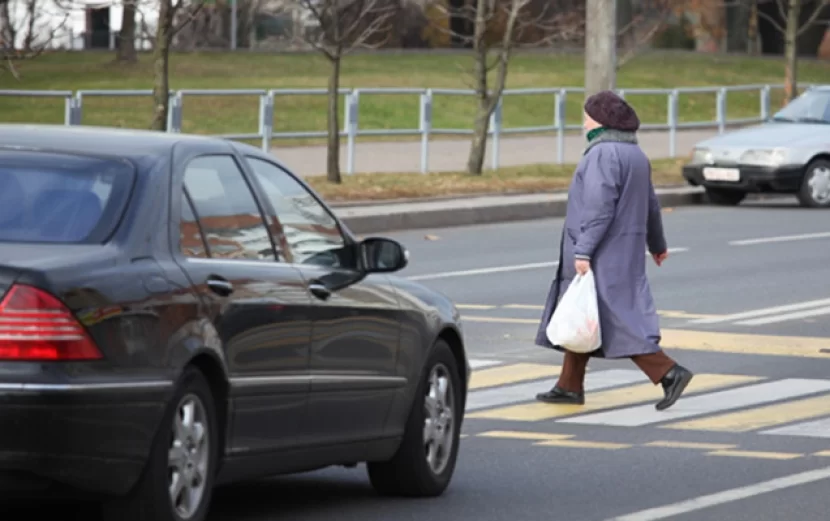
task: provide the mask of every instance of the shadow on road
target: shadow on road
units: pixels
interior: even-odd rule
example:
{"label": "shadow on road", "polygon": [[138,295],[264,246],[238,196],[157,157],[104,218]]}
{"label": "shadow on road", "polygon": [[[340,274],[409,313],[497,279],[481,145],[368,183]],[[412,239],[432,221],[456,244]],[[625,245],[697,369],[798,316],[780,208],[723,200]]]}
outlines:
{"label": "shadow on road", "polygon": [[[351,511],[363,512],[384,509],[384,504],[394,503],[399,505],[401,500],[386,499],[376,494],[370,485],[364,469],[359,468],[340,472],[333,470],[266,479],[227,486],[215,490],[208,521],[270,521],[298,519],[343,519],[344,513]],[[93,504],[66,502],[21,501],[17,502],[0,502],[0,521],[100,521],[99,509]]]}
{"label": "shadow on road", "polygon": [[209,521],[268,521],[280,519],[316,518],[323,519],[340,519],[344,511],[384,502],[384,498],[377,495],[371,487],[364,472],[354,471],[354,477],[344,474],[336,476],[324,476],[318,473],[269,479],[226,487],[216,490]]}

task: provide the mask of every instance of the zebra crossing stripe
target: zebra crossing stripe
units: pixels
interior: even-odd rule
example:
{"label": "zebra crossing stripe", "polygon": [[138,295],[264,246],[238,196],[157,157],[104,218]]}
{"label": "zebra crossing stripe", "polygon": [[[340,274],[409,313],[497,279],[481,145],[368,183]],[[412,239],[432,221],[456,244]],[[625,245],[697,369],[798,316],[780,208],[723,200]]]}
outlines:
{"label": "zebra crossing stripe", "polygon": [[[782,435],[821,438],[830,438],[830,418],[825,418],[820,420],[805,422],[760,432],[760,434],[769,435]],[[830,396],[825,398],[830,400]]]}
{"label": "zebra crossing stripe", "polygon": [[760,383],[723,391],[682,398],[670,409],[663,411],[656,411],[652,404],[631,407],[570,418],[561,422],[576,424],[630,427],[644,426],[673,420],[784,400],[830,390],[830,380],[803,379],[793,378]]}
{"label": "zebra crossing stripe", "polygon": [[476,359],[470,359],[469,362],[471,367],[473,371],[493,366],[502,365],[502,362],[496,360]]}
{"label": "zebra crossing stripe", "polygon": [[[537,402],[483,410],[467,414],[467,418],[475,418],[520,421],[538,421],[555,419],[587,412],[605,410],[647,401],[652,402],[658,400],[663,396],[659,386],[655,386],[650,383],[611,389],[596,393],[586,398],[586,403],[582,405],[548,404]],[[720,374],[698,374],[685,391],[689,394],[756,381],[762,378],[753,376]],[[651,404],[647,406],[653,408]]]}
{"label": "zebra crossing stripe", "polygon": [[[481,390],[470,394],[467,402],[466,411],[472,411],[518,403],[532,401],[537,393],[548,390],[553,385],[554,381],[539,381]],[[615,369],[586,374],[585,387],[586,391],[595,391],[642,381],[645,376],[638,370],[631,370]]]}
{"label": "zebra crossing stripe", "polygon": [[819,396],[801,400],[754,408],[746,410],[701,418],[660,426],[667,429],[726,432],[747,432],[822,416],[830,415],[830,397],[824,396]]}
{"label": "zebra crossing stripe", "polygon": [[474,371],[471,377],[469,388],[472,390],[509,384],[518,382],[552,377],[558,375],[562,367],[555,365],[527,363],[518,363],[505,366],[492,367],[477,371]]}

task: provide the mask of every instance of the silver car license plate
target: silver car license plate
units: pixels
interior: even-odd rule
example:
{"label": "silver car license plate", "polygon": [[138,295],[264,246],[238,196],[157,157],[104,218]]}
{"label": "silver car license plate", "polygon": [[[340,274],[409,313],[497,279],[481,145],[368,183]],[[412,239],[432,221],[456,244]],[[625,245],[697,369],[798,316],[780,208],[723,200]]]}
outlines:
{"label": "silver car license plate", "polygon": [[736,168],[705,167],[703,170],[703,175],[704,179],[712,181],[717,181],[736,182],[740,181],[740,170]]}

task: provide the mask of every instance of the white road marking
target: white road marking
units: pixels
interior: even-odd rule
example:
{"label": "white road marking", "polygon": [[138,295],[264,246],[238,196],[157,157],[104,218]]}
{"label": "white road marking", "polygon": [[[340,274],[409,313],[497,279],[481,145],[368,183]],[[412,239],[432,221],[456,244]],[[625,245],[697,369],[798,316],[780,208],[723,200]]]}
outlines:
{"label": "white road marking", "polygon": [[789,313],[782,315],[777,315],[770,317],[764,317],[736,322],[736,324],[741,325],[752,326],[763,325],[793,320],[801,319],[830,314],[830,306],[824,307]]}
{"label": "white road marking", "polygon": [[545,262],[485,268],[456,271],[419,275],[408,277],[408,280],[416,281],[468,276],[484,275],[486,274],[526,270],[547,268],[558,267],[558,261],[552,262]]}
{"label": "white road marking", "polygon": [[502,364],[503,362],[496,360],[473,359],[469,359],[470,366],[473,370],[485,368],[494,366]]}
{"label": "white road marking", "polygon": [[[507,272],[528,270],[550,268],[558,267],[559,261],[552,261],[550,262],[544,262],[502,266],[445,272],[417,275],[407,277],[408,280],[415,281],[431,280],[447,278],[482,275]],[[669,253],[687,252],[690,248],[678,247],[668,249]]]}
{"label": "white road marking", "polygon": [[[685,247],[679,247],[671,248],[671,247],[667,249],[668,253],[676,253],[685,252],[689,250],[689,248]],[[646,249],[645,253],[646,255],[650,255],[649,251]]]}
{"label": "white road marking", "polygon": [[[466,411],[471,411],[508,405],[517,403],[534,401],[537,393],[545,391],[552,387],[554,379],[546,386],[542,383],[545,381],[539,381],[473,391],[468,396]],[[590,392],[645,381],[643,373],[638,370],[618,369],[613,369],[591,373],[587,373],[584,386],[586,391]]]}
{"label": "white road marking", "polygon": [[802,310],[815,308],[830,305],[830,299],[816,300],[759,309],[727,315],[709,318],[702,318],[689,321],[689,323],[696,324],[710,324],[736,321],[741,320]]}
{"label": "white road marking", "polygon": [[769,403],[830,390],[830,380],[804,379],[794,378],[756,384],[723,391],[682,398],[670,409],[658,412],[651,404],[618,409],[559,420],[562,423],[632,427],[641,426],[746,407]]}
{"label": "white road marking", "polygon": [[830,438],[830,418],[825,418],[820,420],[804,422],[768,430],[759,432],[761,434],[794,436],[820,438]]}
{"label": "white road marking", "polygon": [[830,478],[830,467],[818,469],[782,477],[742,487],[735,488],[678,502],[617,517],[611,518],[605,521],[656,521],[684,514],[773,492],[819,481]]}
{"label": "white road marking", "polygon": [[822,232],[818,233],[814,233],[794,235],[751,239],[730,241],[729,244],[737,246],[744,245],[764,244],[765,243],[784,242],[802,240],[818,239],[825,238],[830,238],[830,232]]}

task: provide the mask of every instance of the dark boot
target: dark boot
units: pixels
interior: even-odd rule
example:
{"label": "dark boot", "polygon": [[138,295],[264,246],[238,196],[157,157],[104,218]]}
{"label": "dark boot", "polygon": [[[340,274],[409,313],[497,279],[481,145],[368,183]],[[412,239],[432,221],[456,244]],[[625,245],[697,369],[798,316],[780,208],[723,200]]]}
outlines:
{"label": "dark boot", "polygon": [[679,398],[694,376],[693,373],[677,364],[660,380],[663,388],[665,397],[654,406],[658,410],[664,410],[672,406]]}
{"label": "dark boot", "polygon": [[567,391],[555,385],[550,391],[537,394],[536,399],[543,402],[553,404],[565,404],[582,405],[585,403],[584,394],[582,391],[578,392]]}

